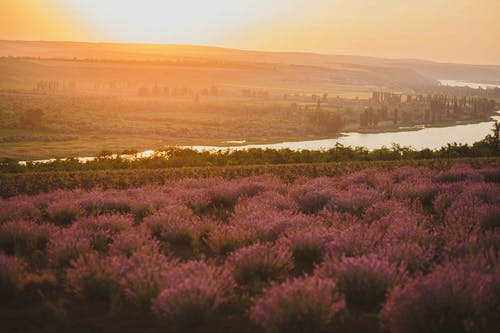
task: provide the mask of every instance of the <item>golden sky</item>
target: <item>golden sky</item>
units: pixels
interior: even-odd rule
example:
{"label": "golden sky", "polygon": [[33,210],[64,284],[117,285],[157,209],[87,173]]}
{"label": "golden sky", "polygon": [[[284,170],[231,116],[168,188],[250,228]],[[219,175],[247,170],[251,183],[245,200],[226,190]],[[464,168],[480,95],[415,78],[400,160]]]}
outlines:
{"label": "golden sky", "polygon": [[450,62],[489,64],[500,64],[500,0],[211,0],[0,0],[0,39],[96,41],[190,44],[211,45],[247,49],[282,51],[307,51],[324,53],[362,55],[395,58],[416,58]]}

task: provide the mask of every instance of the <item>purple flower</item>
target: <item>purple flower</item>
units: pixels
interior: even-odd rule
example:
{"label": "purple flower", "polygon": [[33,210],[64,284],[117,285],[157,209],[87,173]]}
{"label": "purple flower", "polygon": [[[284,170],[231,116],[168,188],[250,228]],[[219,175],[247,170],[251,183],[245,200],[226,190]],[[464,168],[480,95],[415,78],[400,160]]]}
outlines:
{"label": "purple flower", "polygon": [[166,274],[164,283],[165,287],[158,296],[152,302],[151,308],[154,315],[160,319],[183,328],[196,326],[204,322],[222,303],[226,302],[233,292],[234,286],[230,271],[224,268],[209,265],[203,262],[195,261],[191,261],[171,270]]}
{"label": "purple flower", "polygon": [[0,253],[0,296],[12,296],[16,294],[22,290],[24,286],[24,279],[26,276],[26,264],[22,261],[16,258],[4,255]]}
{"label": "purple flower", "polygon": [[29,258],[33,255],[35,251],[44,251],[46,245],[51,235],[56,232],[59,228],[49,223],[43,223],[39,224],[34,222],[22,220],[18,220],[0,224],[0,249],[4,250],[7,254],[13,254]]}
{"label": "purple flower", "polygon": [[226,261],[228,265],[232,268],[234,279],[238,284],[249,287],[250,290],[260,290],[263,285],[270,281],[281,281],[285,279],[290,271],[293,267],[293,260],[292,253],[288,247],[280,245],[264,244],[257,243],[236,251],[230,254]]}
{"label": "purple flower", "polygon": [[382,319],[391,332],[419,333],[424,332],[434,333],[447,332],[493,332],[498,330],[498,309],[499,304],[498,293],[500,289],[498,263],[491,271],[477,262],[469,263],[449,264],[439,268],[428,275],[416,278],[405,285],[397,287],[391,294],[382,312]]}
{"label": "purple flower", "polygon": [[317,269],[316,274],[326,279],[330,278],[336,281],[339,291],[344,294],[347,306],[350,310],[366,312],[377,312],[384,301],[387,293],[405,277],[405,272],[383,259],[381,259],[374,255],[367,255],[359,257],[344,257],[339,260],[334,258],[327,260]]}
{"label": "purple flower", "polygon": [[337,290],[335,283],[331,280],[313,276],[292,280],[288,280],[281,284],[273,283],[269,288],[265,289],[262,296],[256,299],[254,305],[250,311],[251,320],[256,324],[262,327],[269,332],[326,332],[329,326],[334,319],[335,315],[345,307],[343,298]]}

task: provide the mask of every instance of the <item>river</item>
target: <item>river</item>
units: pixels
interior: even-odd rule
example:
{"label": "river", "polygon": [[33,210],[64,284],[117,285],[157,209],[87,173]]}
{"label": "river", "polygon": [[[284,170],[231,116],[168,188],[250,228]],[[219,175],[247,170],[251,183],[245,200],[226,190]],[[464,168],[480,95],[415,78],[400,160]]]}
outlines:
{"label": "river", "polygon": [[394,143],[398,144],[405,147],[412,147],[416,149],[423,149],[425,148],[436,149],[440,148],[448,143],[470,144],[482,140],[485,136],[491,132],[495,120],[500,121],[500,115],[492,116],[490,120],[478,123],[459,125],[444,127],[424,127],[407,131],[376,133],[365,133],[349,132],[345,133],[339,138],[306,141],[286,142],[270,144],[258,144],[218,147],[220,146],[190,146],[186,147],[200,151],[207,150],[237,150],[255,148],[268,149],[281,149],[286,148],[294,150],[322,150],[333,148],[337,143],[347,146],[357,147],[358,146],[365,147],[370,150],[377,149],[384,146],[389,147]]}
{"label": "river", "polygon": [[441,85],[445,86],[456,87],[469,87],[475,89],[489,89],[500,88],[500,85],[496,84],[481,83],[468,81],[454,80],[437,80],[439,81]]}
{"label": "river", "polygon": [[[485,136],[491,132],[495,120],[500,121],[500,111],[497,111],[497,115],[492,117],[487,121],[477,123],[442,127],[420,127],[416,129],[396,132],[370,133],[346,132],[341,137],[329,139],[287,142],[268,144],[261,144],[222,146],[182,146],[179,148],[190,148],[198,151],[241,150],[254,148],[267,149],[317,150],[326,150],[334,147],[338,143],[345,146],[360,147],[365,147],[370,150],[377,149],[383,147],[390,147],[393,143],[398,144],[403,147],[411,147],[415,149],[423,149],[425,148],[436,149],[440,148],[448,143],[470,144],[482,140]],[[147,158],[155,154],[154,150],[147,150],[134,155],[121,155],[121,157],[126,159]],[[95,160],[95,157],[78,157],[80,162],[85,162]],[[34,163],[45,163],[55,161],[55,159],[49,159],[45,160],[35,160]],[[227,143],[244,143],[246,140],[234,140]],[[19,164],[26,164],[26,161],[20,161]]]}

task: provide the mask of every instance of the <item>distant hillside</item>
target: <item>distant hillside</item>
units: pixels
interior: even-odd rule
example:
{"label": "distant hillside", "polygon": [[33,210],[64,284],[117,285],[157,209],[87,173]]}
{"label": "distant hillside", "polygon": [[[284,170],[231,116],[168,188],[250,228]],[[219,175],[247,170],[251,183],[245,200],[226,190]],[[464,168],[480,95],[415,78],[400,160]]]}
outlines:
{"label": "distant hillside", "polygon": [[430,62],[409,61],[407,62],[401,62],[402,65],[413,69],[422,75],[436,79],[451,80],[460,80],[485,83],[500,84],[500,66],[490,65],[477,65],[457,64],[453,64]]}
{"label": "distant hillside", "polygon": [[274,52],[252,51],[207,46],[160,44],[139,44],[105,43],[61,42],[31,41],[0,41],[0,56],[55,58],[78,58],[83,59],[87,58],[100,59],[129,60],[165,60],[173,57],[214,59],[247,62],[295,64],[326,66],[340,64],[376,65],[382,65],[388,62],[387,59],[357,56],[328,55],[300,52]]}
{"label": "distant hillside", "polygon": [[[94,60],[89,66],[82,62],[61,64],[53,62],[35,62],[31,59],[26,59],[22,62],[0,61],[0,85],[5,86],[23,84],[32,81],[33,77],[40,79],[60,79],[69,75],[80,75],[89,79],[100,79],[102,75],[121,76],[139,75],[138,79],[159,80],[157,70],[152,68],[138,70],[139,62],[147,62],[163,68],[167,67],[178,75],[182,72],[186,73],[185,77],[196,83],[196,80],[214,82],[214,74],[222,78],[222,84],[298,85],[309,84],[339,84],[396,88],[405,88],[436,83],[437,79],[469,80],[479,82],[500,83],[500,66],[486,66],[438,63],[429,61],[376,58],[372,57],[292,52],[272,52],[250,51],[216,47],[183,45],[99,43],[27,41],[0,41],[0,57],[18,57],[25,58]],[[122,64],[105,65],[95,60],[111,60]],[[116,74],[116,67],[120,67],[121,73]],[[208,80],[203,79],[204,74],[208,75]],[[224,74],[219,68],[225,68]],[[201,68],[206,69],[200,73]],[[144,74],[138,73],[144,70]]]}
{"label": "distant hillside", "polygon": [[[67,42],[44,42],[0,41],[0,57],[13,57],[25,59],[3,59],[0,63],[0,83],[2,87],[32,85],[35,80],[62,80],[72,76],[89,81],[95,80],[133,78],[141,82],[159,82],[168,83],[169,78],[182,81],[189,80],[190,84],[208,84],[244,85],[270,87],[297,87],[333,84],[398,88],[424,85],[436,83],[433,79],[420,74],[410,67],[386,59],[352,56],[323,55],[310,53],[270,52],[251,51],[201,46],[138,44],[85,43]],[[55,60],[65,59],[64,64]]]}

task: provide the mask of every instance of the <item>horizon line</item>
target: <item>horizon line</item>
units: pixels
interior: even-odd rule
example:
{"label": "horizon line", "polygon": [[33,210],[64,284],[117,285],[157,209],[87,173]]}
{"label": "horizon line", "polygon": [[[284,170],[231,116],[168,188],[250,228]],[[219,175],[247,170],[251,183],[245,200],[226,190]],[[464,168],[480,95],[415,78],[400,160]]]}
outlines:
{"label": "horizon line", "polygon": [[66,40],[46,40],[42,39],[38,40],[8,39],[0,38],[0,42],[18,42],[33,43],[37,42],[50,43],[70,43],[93,44],[104,44],[127,45],[141,45],[164,46],[180,46],[189,47],[210,48],[235,51],[244,52],[269,53],[280,54],[296,54],[324,56],[355,57],[394,61],[415,61],[427,63],[457,65],[478,66],[495,67],[499,67],[500,63],[496,64],[488,63],[469,63],[426,59],[422,58],[402,57],[388,57],[367,55],[351,54],[346,54],[326,53],[314,51],[306,51],[290,50],[286,51],[280,50],[266,50],[248,49],[208,44],[168,43],[139,42],[135,41],[131,42],[111,41],[100,41]]}

